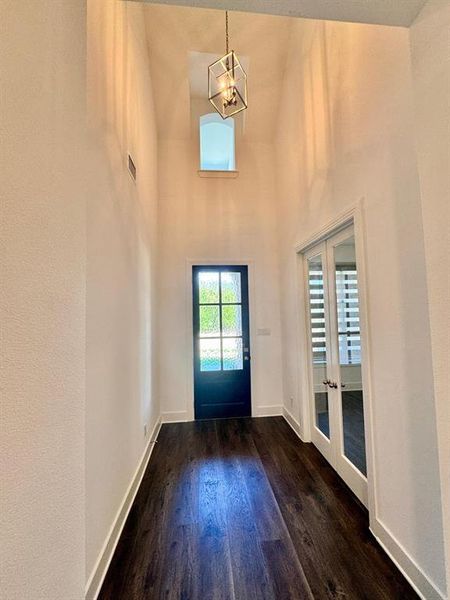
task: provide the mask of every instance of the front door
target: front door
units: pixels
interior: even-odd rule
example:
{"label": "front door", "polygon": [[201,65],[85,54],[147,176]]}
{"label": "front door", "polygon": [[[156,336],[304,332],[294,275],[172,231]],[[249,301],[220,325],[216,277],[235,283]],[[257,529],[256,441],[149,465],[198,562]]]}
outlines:
{"label": "front door", "polygon": [[193,320],[194,342],[194,391],[195,419],[240,417],[251,415],[250,349],[249,328],[248,277],[248,268],[244,266],[193,266]]}

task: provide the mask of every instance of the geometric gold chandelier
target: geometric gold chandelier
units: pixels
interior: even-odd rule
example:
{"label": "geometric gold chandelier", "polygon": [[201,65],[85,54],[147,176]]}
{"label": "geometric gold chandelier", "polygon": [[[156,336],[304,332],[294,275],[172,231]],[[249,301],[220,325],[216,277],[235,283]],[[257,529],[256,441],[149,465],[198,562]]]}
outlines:
{"label": "geometric gold chandelier", "polygon": [[228,10],[225,14],[226,36],[226,54],[208,67],[208,95],[210,101],[218,113],[225,119],[247,108],[248,107],[247,96],[247,76],[237,56],[233,50],[229,51],[228,20]]}

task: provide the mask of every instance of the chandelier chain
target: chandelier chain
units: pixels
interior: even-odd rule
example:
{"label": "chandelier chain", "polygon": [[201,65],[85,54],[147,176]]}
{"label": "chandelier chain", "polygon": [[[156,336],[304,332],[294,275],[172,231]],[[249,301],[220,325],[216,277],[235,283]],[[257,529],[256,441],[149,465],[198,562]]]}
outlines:
{"label": "chandelier chain", "polygon": [[226,54],[230,53],[229,52],[229,41],[228,22],[228,11],[225,11],[226,30]]}

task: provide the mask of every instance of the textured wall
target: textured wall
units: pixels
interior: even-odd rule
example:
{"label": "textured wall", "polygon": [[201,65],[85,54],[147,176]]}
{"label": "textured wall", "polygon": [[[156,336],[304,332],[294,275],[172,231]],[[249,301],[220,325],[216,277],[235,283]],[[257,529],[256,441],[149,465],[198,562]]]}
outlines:
{"label": "textured wall", "polygon": [[[160,274],[159,329],[160,396],[162,412],[171,413],[166,417],[184,419],[193,414],[192,378],[192,315],[189,309],[191,288],[188,260],[215,261],[225,264],[229,261],[251,261],[250,310],[252,369],[252,414],[266,414],[275,406],[281,406],[281,359],[278,273],[276,239],[276,194],[273,167],[273,150],[271,144],[238,142],[236,168],[241,171],[237,179],[216,179],[200,178],[197,173],[199,159],[197,135],[190,141],[160,140],[159,161],[160,189],[160,253],[162,269]],[[256,336],[257,328],[268,328],[272,333],[268,336]]]}
{"label": "textured wall", "polygon": [[447,586],[450,590],[450,402],[449,398],[450,350],[450,326],[448,304],[450,293],[450,53],[450,3],[446,0],[430,0],[418,17],[410,31],[418,159],[421,193],[431,330],[432,352],[442,487],[443,508],[447,557]]}
{"label": "textured wall", "polygon": [[82,600],[84,585],[84,452],[85,266],[85,199],[87,195],[84,158],[87,152],[85,134],[85,9],[80,1],[26,0],[19,2],[7,0],[1,3],[0,56],[2,87],[0,171],[1,175],[1,337],[2,351],[1,396],[1,557],[1,597],[10,600]]}
{"label": "textured wall", "polygon": [[389,531],[389,539],[396,539],[438,589],[445,590],[440,490],[425,261],[420,195],[415,148],[408,30],[375,26],[299,21],[291,38],[291,51],[286,74],[277,146],[279,183],[281,284],[284,291],[282,308],[284,364],[284,394],[287,407],[291,394],[296,400],[292,409],[302,421],[307,400],[297,394],[304,373],[297,374],[295,322],[296,314],[294,277],[296,260],[293,245],[306,239],[329,223],[350,205],[363,198],[370,339],[377,514],[371,517]]}
{"label": "textured wall", "polygon": [[[150,76],[142,6],[113,0],[89,0],[88,5],[88,100],[91,136],[95,143],[91,156],[91,166],[97,186],[89,198],[87,213],[86,423],[86,578],[89,578],[149,439],[150,434],[159,415],[155,389],[154,354],[154,327],[156,272],[157,160],[152,87]],[[132,154],[137,170],[137,182],[133,181],[127,169],[127,153]]]}

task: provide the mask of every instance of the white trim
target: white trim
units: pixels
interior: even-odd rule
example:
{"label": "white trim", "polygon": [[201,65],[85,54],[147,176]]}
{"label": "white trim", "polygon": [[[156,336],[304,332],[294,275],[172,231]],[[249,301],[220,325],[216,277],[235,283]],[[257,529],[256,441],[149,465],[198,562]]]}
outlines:
{"label": "white trim", "polygon": [[[446,600],[447,596],[432,582],[406,550],[385,525],[378,519],[371,519],[371,524],[369,528],[376,540],[399,570],[417,593],[424,600]],[[301,436],[301,428],[299,423],[284,406],[283,411],[284,418],[302,442],[305,443]]]}
{"label": "white trim", "polygon": [[305,273],[303,257],[301,253],[296,253],[296,275],[295,280],[296,300],[295,304],[296,314],[295,322],[296,334],[296,349],[298,358],[295,362],[297,384],[298,406],[301,407],[302,421],[302,425],[300,428],[302,441],[307,442],[311,442],[311,417],[309,407],[309,394],[311,382],[310,381],[310,368],[308,364],[305,370],[305,362],[308,355],[309,349],[307,340],[309,328],[309,315],[304,314],[302,319],[302,307],[307,307],[307,301],[306,288],[304,284],[306,273]]}
{"label": "white trim", "polygon": [[198,172],[199,177],[204,178],[231,178],[233,179],[238,177],[240,171],[234,170],[225,171],[223,170],[203,170],[199,169]]}
{"label": "white trim", "polygon": [[361,206],[362,200],[361,201],[349,207],[334,219],[326,224],[314,234],[310,236],[302,241],[295,244],[294,247],[296,254],[304,253],[319,243],[325,240],[332,235],[336,234],[341,230],[352,224],[356,213],[361,210]]}
{"label": "white trim", "polygon": [[155,444],[161,425],[161,418],[158,417],[153,428],[143,454],[135,471],[111,526],[91,573],[85,587],[85,600],[96,600],[99,593],[117,545],[130,510],[132,506],[140,486]]}
{"label": "white trim", "polygon": [[283,407],[283,416],[286,421],[296,434],[303,443],[307,443],[302,437],[302,429],[299,422],[297,420],[286,408],[287,407]]}
{"label": "white trim", "polygon": [[161,413],[161,419],[162,423],[175,423],[191,421],[194,419],[189,418],[190,416],[187,411],[166,411]]}
{"label": "white trim", "polygon": [[283,407],[280,403],[280,405],[276,405],[256,406],[253,411],[252,417],[260,417],[281,416],[283,413]]}
{"label": "white trim", "polygon": [[414,589],[423,600],[446,600],[447,596],[437,587],[423,571],[402,545],[395,537],[392,533],[378,518],[371,523],[370,530],[380,545]]}

